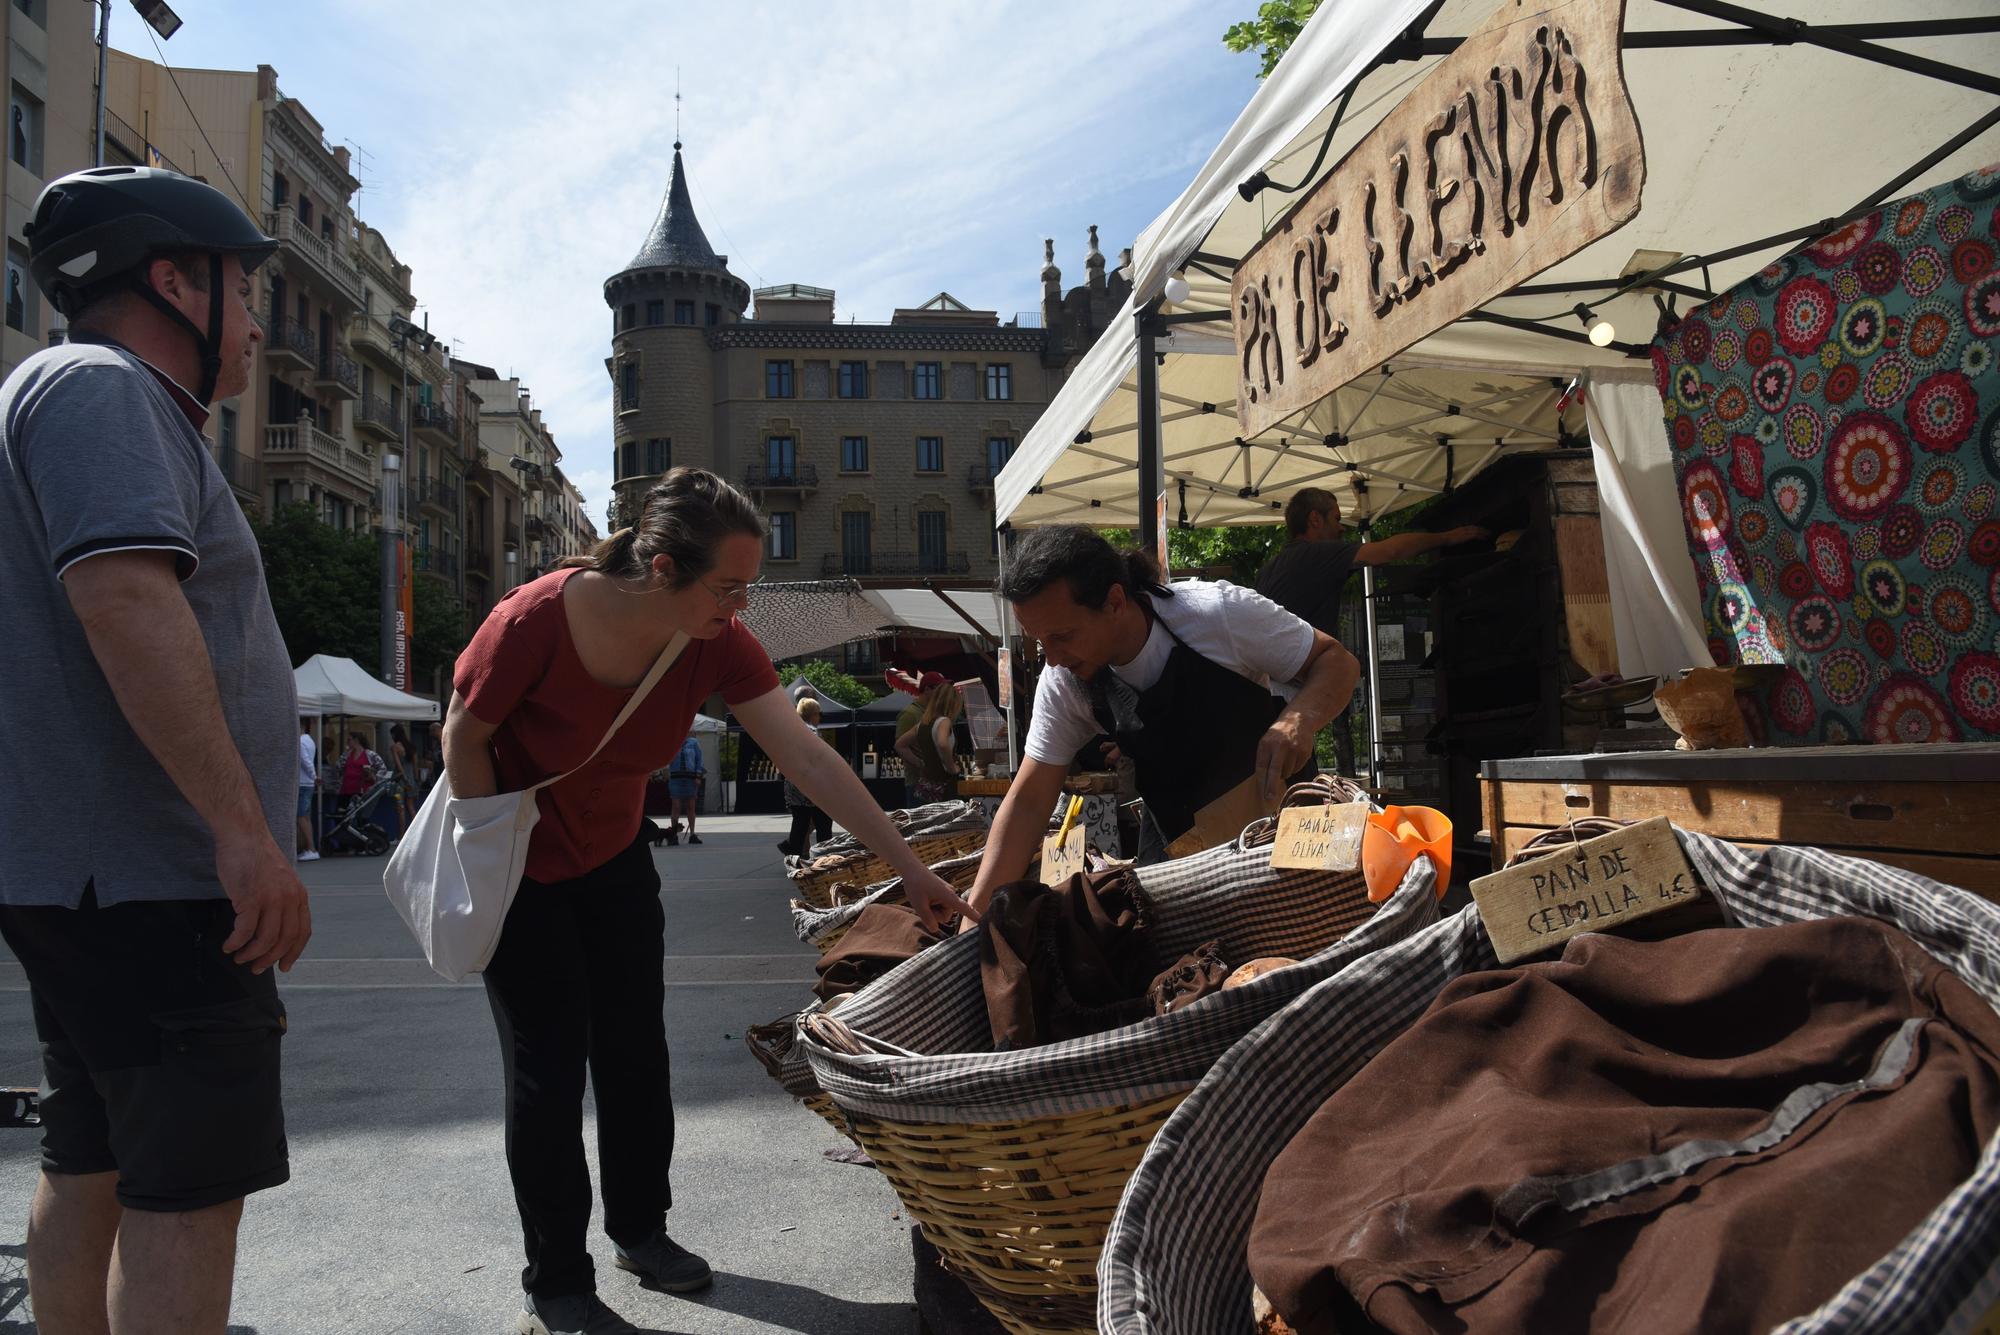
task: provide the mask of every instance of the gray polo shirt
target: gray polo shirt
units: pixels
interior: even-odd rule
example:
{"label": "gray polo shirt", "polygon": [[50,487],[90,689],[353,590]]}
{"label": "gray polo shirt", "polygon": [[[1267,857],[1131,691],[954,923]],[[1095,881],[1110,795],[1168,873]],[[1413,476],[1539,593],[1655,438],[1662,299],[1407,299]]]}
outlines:
{"label": "gray polo shirt", "polygon": [[171,550],[212,661],[226,727],[253,778],[273,836],[284,850],[293,847],[297,720],[294,681],[266,588],[259,549],[235,497],[190,420],[144,362],[119,347],[72,343],[30,356],[0,387],[0,622],[6,641],[0,687],[0,904],[76,906],[91,881],[99,902],[220,898],[210,831],[126,722],[62,587],[61,573],[80,560],[119,550]]}

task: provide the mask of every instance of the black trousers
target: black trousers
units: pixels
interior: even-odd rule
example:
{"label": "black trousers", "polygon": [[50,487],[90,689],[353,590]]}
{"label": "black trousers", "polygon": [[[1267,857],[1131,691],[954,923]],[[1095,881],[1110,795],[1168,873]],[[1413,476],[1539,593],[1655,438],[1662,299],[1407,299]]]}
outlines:
{"label": "black trousers", "polygon": [[582,1103],[587,1069],[595,1097],[598,1125],[598,1167],[607,1234],[620,1246],[635,1246],[661,1228],[671,1203],[669,1177],[674,1131],[664,1014],[664,919],[659,878],[644,840],[636,840],[623,853],[581,877],[551,885],[524,878],[483,979],[499,1033],[506,1082],[505,1143],[528,1258],[522,1287],[540,1298],[594,1292],[594,1271],[586,1240],[592,1201],[582,1133]]}
{"label": "black trousers", "polygon": [[812,844],[830,838],[832,827],[832,818],[819,808],[794,806],[789,808],[791,823],[787,844],[796,855],[805,856],[810,853]]}

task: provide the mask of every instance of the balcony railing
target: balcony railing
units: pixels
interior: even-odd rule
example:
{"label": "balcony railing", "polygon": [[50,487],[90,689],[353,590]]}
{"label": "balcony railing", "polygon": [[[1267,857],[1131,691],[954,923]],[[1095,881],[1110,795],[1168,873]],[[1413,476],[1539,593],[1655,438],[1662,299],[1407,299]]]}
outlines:
{"label": "balcony railing", "polygon": [[969,489],[976,493],[989,492],[993,490],[996,473],[987,464],[972,464],[968,470],[967,481]]}
{"label": "balcony railing", "polygon": [[399,416],[387,401],[375,395],[365,395],[360,398],[355,407],[355,425],[381,440],[393,442],[401,439],[401,422]]}
{"label": "balcony railing", "polygon": [[359,369],[357,363],[346,354],[323,348],[319,354],[314,383],[331,397],[350,399],[359,398]]}
{"label": "balcony railing", "polygon": [[294,359],[301,365],[308,368],[316,367],[319,362],[319,350],[317,337],[312,330],[294,319],[278,317],[270,322],[265,339],[267,356],[275,358],[287,357]]}
{"label": "balcony railing", "polygon": [[320,463],[370,487],[374,485],[372,462],[365,452],[312,424],[309,420],[302,419],[295,424],[267,426],[265,430],[265,457],[271,461],[302,458]]}
{"label": "balcony railing", "polygon": [[411,425],[413,430],[427,431],[455,442],[457,434],[457,420],[454,414],[440,404],[429,404],[418,402],[411,406]]}
{"label": "balcony railing", "polygon": [[503,531],[503,541],[506,546],[518,551],[522,544],[522,528],[519,523],[507,524]]}
{"label": "balcony railing", "polygon": [[234,488],[252,494],[261,494],[261,483],[260,470],[257,461],[236,450],[225,447],[218,447],[215,455],[218,467],[226,481]]}
{"label": "balcony railing", "polygon": [[459,561],[455,554],[431,548],[418,547],[414,555],[414,566],[416,570],[454,580],[458,577]]}
{"label": "balcony railing", "polygon": [[970,556],[966,551],[918,553],[871,553],[867,554],[827,553],[822,558],[822,575],[897,576],[924,575],[963,575],[971,572]]}
{"label": "balcony railing", "polygon": [[532,514],[525,517],[525,535],[529,541],[538,541],[553,536],[552,528],[542,516]]}
{"label": "balcony railing", "polygon": [[265,215],[266,231],[283,245],[304,256],[318,272],[319,276],[343,296],[349,306],[360,306],[362,289],[360,274],[356,266],[337,251],[335,245],[298,221],[295,211],[288,206]]}
{"label": "balcony railing", "polygon": [[466,566],[469,574],[490,578],[492,571],[492,557],[484,544],[469,547],[466,554]]}
{"label": "balcony railing", "polygon": [[748,488],[808,489],[818,487],[818,477],[816,465],[808,463],[782,467],[775,467],[764,465],[752,465],[745,469],[744,481]]}

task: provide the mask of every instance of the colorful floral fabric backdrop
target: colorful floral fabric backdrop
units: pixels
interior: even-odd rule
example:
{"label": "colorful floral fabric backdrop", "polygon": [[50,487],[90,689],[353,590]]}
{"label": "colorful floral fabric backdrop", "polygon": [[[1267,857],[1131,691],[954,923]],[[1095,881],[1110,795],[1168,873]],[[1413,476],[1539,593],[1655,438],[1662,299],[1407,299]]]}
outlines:
{"label": "colorful floral fabric backdrop", "polygon": [[1785,663],[1789,669],[1771,694],[1768,740],[1775,743],[1972,741],[2000,738],[2000,374],[1993,365],[2000,350],[2000,166],[1891,204],[1812,243],[1688,315],[1652,347],[1712,651],[1718,663]]}

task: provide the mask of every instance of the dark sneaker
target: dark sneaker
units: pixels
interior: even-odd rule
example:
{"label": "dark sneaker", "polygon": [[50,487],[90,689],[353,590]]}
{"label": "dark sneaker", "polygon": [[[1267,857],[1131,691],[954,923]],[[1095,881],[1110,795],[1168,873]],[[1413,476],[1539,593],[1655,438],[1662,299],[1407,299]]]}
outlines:
{"label": "dark sneaker", "polygon": [[665,843],[669,846],[678,846],[679,842],[679,838],[677,832],[672,829],[668,829],[664,834]]}
{"label": "dark sneaker", "polygon": [[712,1282],[713,1275],[709,1263],[678,1245],[662,1229],[645,1242],[633,1248],[615,1247],[615,1262],[619,1268],[638,1274],[643,1282],[672,1293],[688,1293],[707,1288]]}
{"label": "dark sneaker", "polygon": [[524,1297],[524,1311],[518,1314],[515,1328],[518,1335],[640,1335],[639,1329],[611,1310],[594,1293],[551,1298]]}
{"label": "dark sneaker", "polygon": [[702,842],[698,835],[690,833],[688,837],[688,843],[691,845],[700,845]]}

